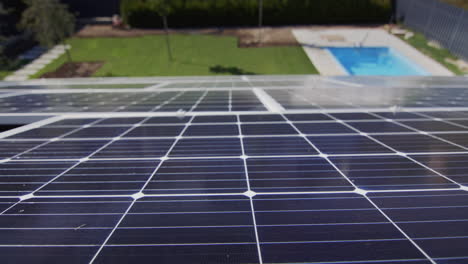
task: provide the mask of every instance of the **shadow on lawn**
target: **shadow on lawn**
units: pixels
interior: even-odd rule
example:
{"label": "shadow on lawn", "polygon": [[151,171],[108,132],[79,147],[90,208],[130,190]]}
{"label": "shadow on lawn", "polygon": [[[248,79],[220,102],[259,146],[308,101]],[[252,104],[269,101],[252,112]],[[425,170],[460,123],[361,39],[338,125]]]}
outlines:
{"label": "shadow on lawn", "polygon": [[218,65],[214,65],[216,66],[212,66],[209,68],[210,72],[218,74],[229,73],[227,74],[238,75],[256,75],[256,73],[243,70],[243,69],[236,67],[229,67]]}

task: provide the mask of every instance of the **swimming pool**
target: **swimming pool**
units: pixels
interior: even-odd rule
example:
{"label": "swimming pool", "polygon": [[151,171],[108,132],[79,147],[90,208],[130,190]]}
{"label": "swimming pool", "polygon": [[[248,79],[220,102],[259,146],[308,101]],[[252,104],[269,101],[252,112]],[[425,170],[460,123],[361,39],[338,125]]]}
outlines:
{"label": "swimming pool", "polygon": [[355,48],[351,47],[341,48],[330,47],[332,48],[327,48],[334,56],[337,60],[350,75],[371,75],[394,76],[422,76],[429,75],[429,73],[392,49],[387,47],[363,47]]}

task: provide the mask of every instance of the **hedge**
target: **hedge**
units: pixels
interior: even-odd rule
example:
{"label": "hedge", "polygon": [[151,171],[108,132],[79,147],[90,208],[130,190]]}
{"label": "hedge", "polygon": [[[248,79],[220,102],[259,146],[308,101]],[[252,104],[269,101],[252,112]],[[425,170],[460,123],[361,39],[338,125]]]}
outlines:
{"label": "hedge", "polygon": [[[366,23],[385,23],[389,21],[391,16],[391,0],[264,0],[264,25],[271,25],[328,24],[336,24],[353,23],[357,24]],[[255,26],[258,22],[258,0],[169,0],[173,10],[169,17],[170,27],[212,27],[235,26]],[[121,14],[127,24],[133,27],[148,28],[162,28],[162,22],[156,11],[151,8],[148,0],[121,0]]]}

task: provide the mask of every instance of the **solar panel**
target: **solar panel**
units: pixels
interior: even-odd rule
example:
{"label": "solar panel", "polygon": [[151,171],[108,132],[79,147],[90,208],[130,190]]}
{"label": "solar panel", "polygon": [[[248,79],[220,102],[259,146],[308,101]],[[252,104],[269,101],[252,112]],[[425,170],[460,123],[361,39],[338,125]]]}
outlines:
{"label": "solar panel", "polygon": [[467,263],[468,198],[468,88],[460,78],[377,79],[373,77],[331,78],[312,76],[222,76],[212,77],[102,79],[30,81],[19,84],[0,83],[0,122],[32,115],[39,121],[0,134],[0,253],[4,263],[237,263],[303,263],[430,264]]}

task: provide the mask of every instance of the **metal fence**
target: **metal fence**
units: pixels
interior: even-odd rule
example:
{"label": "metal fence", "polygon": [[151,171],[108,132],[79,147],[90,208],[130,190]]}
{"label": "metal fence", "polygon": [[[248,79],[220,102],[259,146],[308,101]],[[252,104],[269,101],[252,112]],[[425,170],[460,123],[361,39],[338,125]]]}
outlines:
{"label": "metal fence", "polygon": [[397,18],[410,28],[423,33],[428,38],[436,41],[453,53],[468,61],[468,11],[436,0],[398,0],[397,9]]}

